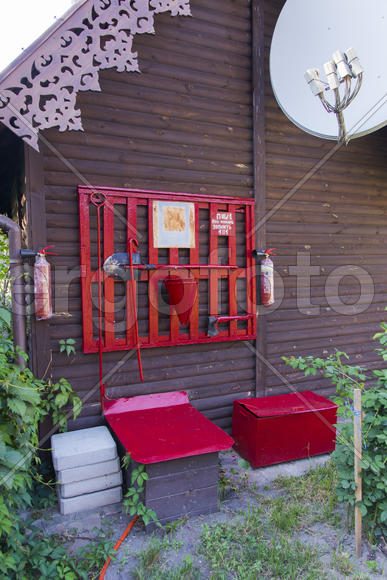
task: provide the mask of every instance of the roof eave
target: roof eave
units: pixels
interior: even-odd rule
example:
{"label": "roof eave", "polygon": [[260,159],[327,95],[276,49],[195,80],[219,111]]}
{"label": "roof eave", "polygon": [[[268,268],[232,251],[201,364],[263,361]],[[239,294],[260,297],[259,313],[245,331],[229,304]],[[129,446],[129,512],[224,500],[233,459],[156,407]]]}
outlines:
{"label": "roof eave", "polygon": [[0,72],[0,84],[18,68],[52,36],[65,22],[85,4],[89,0],[80,0],[75,4],[73,5],[60,17],[41,35],[15,58],[7,67]]}

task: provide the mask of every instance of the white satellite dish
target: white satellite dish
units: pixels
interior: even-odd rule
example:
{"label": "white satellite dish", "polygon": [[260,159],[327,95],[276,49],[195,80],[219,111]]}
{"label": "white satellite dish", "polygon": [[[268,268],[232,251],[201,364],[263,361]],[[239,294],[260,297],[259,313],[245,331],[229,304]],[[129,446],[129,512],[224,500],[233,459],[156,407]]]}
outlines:
{"label": "white satellite dish", "polygon": [[336,50],[344,51],[350,47],[354,48],[364,69],[363,85],[357,97],[344,112],[347,130],[350,137],[357,137],[371,133],[387,124],[387,0],[287,0],[278,19],[272,41],[270,59],[270,68],[271,80],[275,96],[281,108],[294,124],[307,132],[326,139],[338,139],[338,127],[335,115],[326,112],[318,98],[312,95],[304,76],[306,70],[319,68],[321,77],[325,82],[324,63],[332,59],[332,55]]}

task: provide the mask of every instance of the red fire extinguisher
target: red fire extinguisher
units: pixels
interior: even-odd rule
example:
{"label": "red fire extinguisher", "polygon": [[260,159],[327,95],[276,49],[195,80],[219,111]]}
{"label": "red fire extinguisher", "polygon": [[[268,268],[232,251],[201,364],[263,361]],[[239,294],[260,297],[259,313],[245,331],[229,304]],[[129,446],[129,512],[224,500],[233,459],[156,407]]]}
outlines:
{"label": "red fire extinguisher", "polygon": [[275,301],[274,298],[274,266],[273,262],[269,257],[275,255],[274,251],[275,248],[265,250],[264,257],[260,263],[260,267],[261,271],[260,276],[261,304],[267,307],[269,307],[273,305]]}
{"label": "red fire extinguisher", "polygon": [[47,320],[51,318],[53,314],[52,310],[51,287],[51,267],[46,258],[47,254],[55,255],[46,251],[50,246],[41,250],[36,254],[34,268],[34,283],[35,305],[35,316],[37,320]]}

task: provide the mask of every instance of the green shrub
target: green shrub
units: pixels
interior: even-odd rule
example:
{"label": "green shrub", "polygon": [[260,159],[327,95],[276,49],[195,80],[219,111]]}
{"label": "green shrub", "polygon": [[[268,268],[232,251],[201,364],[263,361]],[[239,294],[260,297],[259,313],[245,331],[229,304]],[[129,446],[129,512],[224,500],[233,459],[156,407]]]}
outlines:
{"label": "green shrub", "polygon": [[[293,368],[301,370],[307,375],[315,375],[319,373],[330,379],[336,390],[333,400],[339,405],[339,413],[349,420],[338,426],[336,449],[332,455],[336,463],[338,474],[337,496],[339,500],[353,506],[355,502],[354,459],[353,414],[352,407],[353,391],[355,387],[362,390],[362,400],[363,418],[362,422],[363,442],[363,458],[361,463],[362,473],[363,501],[359,502],[365,525],[371,540],[376,536],[387,535],[387,474],[386,469],[387,453],[387,370],[368,370],[359,366],[351,366],[346,363],[349,357],[344,352],[337,352],[325,358],[305,357],[284,357],[285,362]],[[387,324],[382,323],[380,332],[373,337],[379,341],[381,347],[375,350],[387,362]],[[365,381],[371,381],[371,387],[365,387]]]}
{"label": "green shrub", "polygon": [[[8,327],[7,332],[0,332],[0,547],[0,568],[5,577],[19,580],[43,577],[37,574],[40,566],[49,570],[61,550],[46,539],[41,539],[38,533],[20,517],[19,512],[32,505],[35,483],[40,480],[38,450],[39,446],[38,427],[41,420],[50,413],[61,431],[66,429],[66,408],[71,407],[73,416],[77,416],[81,409],[81,401],[73,391],[69,383],[63,379],[54,384],[50,382],[37,380],[27,366],[21,370],[15,361],[19,351],[15,352]],[[65,577],[56,575],[44,577]],[[7,322],[3,316],[3,326]],[[27,356],[21,353],[26,361]]]}
{"label": "green shrub", "polygon": [[[155,511],[147,508],[144,502],[145,483],[149,477],[145,470],[145,464],[138,464],[132,467],[130,477],[131,485],[124,497],[123,506],[124,511],[128,513],[132,516],[139,516],[147,527],[151,520],[156,522],[156,525],[161,526],[161,525],[158,521]],[[122,468],[126,470],[130,468],[132,460],[130,455],[128,452],[122,460]]]}
{"label": "green shrub", "polygon": [[0,305],[4,307],[10,308],[11,304],[10,285],[9,268],[8,238],[0,229]]}

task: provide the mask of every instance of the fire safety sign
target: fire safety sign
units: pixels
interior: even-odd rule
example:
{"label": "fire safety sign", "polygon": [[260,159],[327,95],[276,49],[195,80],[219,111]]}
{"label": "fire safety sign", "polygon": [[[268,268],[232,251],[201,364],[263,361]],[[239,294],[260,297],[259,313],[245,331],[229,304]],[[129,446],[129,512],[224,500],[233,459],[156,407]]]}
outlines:
{"label": "fire safety sign", "polygon": [[218,236],[235,236],[235,223],[234,218],[232,213],[224,212],[218,212],[212,218],[212,231],[217,233]]}
{"label": "fire safety sign", "polygon": [[153,226],[154,248],[195,248],[195,209],[193,203],[188,203],[172,201],[153,201]]}

